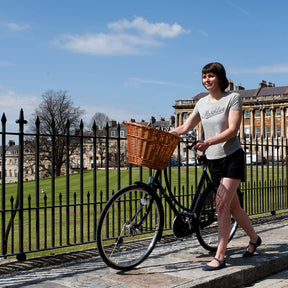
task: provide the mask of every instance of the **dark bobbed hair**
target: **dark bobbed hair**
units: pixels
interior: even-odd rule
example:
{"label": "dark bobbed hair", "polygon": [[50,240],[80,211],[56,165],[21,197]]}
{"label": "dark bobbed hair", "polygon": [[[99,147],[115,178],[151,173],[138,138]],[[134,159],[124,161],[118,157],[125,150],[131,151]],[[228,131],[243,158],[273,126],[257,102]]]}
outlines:
{"label": "dark bobbed hair", "polygon": [[222,64],[221,64],[217,62],[212,62],[214,63],[210,63],[204,66],[202,70],[202,75],[210,72],[214,74],[219,78],[220,82],[220,87],[223,92],[225,91],[229,84],[229,82],[226,76],[226,72],[225,69]]}

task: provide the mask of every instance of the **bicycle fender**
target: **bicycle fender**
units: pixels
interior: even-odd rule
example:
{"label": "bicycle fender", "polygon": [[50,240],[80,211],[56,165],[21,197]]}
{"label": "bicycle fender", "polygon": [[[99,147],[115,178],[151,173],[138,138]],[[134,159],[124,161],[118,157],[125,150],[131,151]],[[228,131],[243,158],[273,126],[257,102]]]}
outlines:
{"label": "bicycle fender", "polygon": [[135,184],[142,187],[143,188],[147,188],[145,189],[151,190],[151,187],[149,186],[150,185],[140,181],[135,181]]}

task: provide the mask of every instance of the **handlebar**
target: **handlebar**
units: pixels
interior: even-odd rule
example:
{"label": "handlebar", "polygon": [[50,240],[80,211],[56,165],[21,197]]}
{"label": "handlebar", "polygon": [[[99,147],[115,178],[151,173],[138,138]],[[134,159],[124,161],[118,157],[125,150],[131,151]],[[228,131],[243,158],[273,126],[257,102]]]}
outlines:
{"label": "handlebar", "polygon": [[[198,142],[196,132],[192,130],[191,131],[187,131],[189,132],[185,135],[182,135],[181,137],[186,143],[186,145],[189,150],[193,149],[193,148],[197,143]],[[189,145],[188,146],[188,142],[193,142]]]}
{"label": "handlebar", "polygon": [[[191,130],[185,135],[180,136],[183,138],[186,143],[186,145],[187,149],[191,150],[193,149],[197,156],[196,157],[197,161],[200,163],[204,163],[206,161],[206,157],[205,153],[204,153],[200,155],[198,154],[196,149],[193,147],[198,143],[197,136],[196,132]],[[192,141],[192,143],[190,144],[187,143],[190,142]]]}

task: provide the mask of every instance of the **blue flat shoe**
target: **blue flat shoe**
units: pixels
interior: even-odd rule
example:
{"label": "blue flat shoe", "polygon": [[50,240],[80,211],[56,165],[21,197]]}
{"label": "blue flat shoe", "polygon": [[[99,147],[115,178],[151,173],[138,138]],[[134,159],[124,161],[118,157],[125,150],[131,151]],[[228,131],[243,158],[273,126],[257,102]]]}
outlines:
{"label": "blue flat shoe", "polygon": [[210,271],[219,270],[225,268],[226,266],[225,260],[223,261],[218,260],[220,259],[215,258],[213,259],[219,262],[219,266],[213,267],[215,266],[205,265],[202,269],[205,271]]}
{"label": "blue flat shoe", "polygon": [[[242,256],[245,257],[250,257],[254,256],[254,254],[258,246],[260,246],[262,242],[262,239],[258,236],[257,242],[256,243],[252,243],[250,240],[249,243],[250,244],[254,246],[254,248],[253,252],[249,252],[248,250],[245,251]],[[249,246],[250,245],[248,245],[247,250]]]}

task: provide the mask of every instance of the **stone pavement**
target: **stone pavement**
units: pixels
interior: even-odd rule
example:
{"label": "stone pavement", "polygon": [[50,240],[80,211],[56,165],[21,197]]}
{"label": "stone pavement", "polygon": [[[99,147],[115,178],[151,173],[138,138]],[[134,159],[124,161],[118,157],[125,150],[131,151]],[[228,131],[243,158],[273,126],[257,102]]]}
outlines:
{"label": "stone pavement", "polygon": [[[226,258],[227,268],[218,271],[208,272],[202,270],[202,266],[208,262],[213,255],[202,248],[195,237],[183,240],[178,240],[170,243],[158,244],[146,261],[136,268],[127,272],[117,271],[106,266],[99,257],[96,257],[96,249],[89,251],[83,251],[55,256],[30,259],[24,262],[8,262],[0,264],[0,287],[32,287],[42,288],[93,287],[102,288],[107,287],[114,288],[118,287],[122,288],[140,288],[149,287],[170,288],[175,287],[179,288],[202,287],[208,288],[259,287],[275,288],[288,287],[287,273],[288,269],[288,213],[281,217],[274,216],[276,220],[263,223],[254,224],[257,233],[261,236],[263,243],[252,258],[243,258],[242,253],[246,248],[248,240],[243,231],[238,229],[234,238],[229,245]],[[267,279],[258,281],[263,278]]]}

